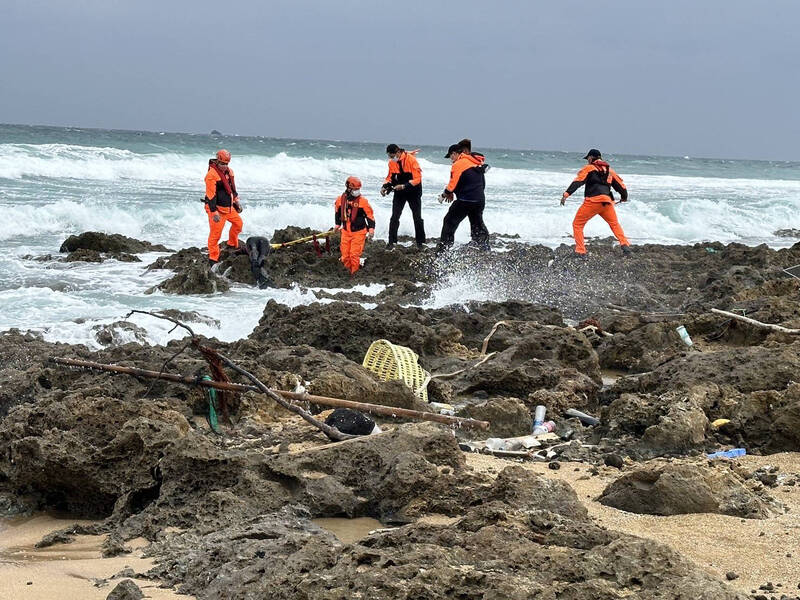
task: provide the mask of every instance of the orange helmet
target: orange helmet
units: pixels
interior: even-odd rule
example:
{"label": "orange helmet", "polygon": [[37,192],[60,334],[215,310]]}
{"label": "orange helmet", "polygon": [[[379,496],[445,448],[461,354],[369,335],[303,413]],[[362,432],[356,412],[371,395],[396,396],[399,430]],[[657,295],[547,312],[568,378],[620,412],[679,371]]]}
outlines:
{"label": "orange helmet", "polygon": [[362,183],[360,179],[354,176],[349,176],[346,181],[346,187],[349,189],[359,189],[362,187]]}
{"label": "orange helmet", "polygon": [[216,157],[218,161],[226,163],[230,162],[231,158],[230,152],[224,149],[219,149],[216,154]]}

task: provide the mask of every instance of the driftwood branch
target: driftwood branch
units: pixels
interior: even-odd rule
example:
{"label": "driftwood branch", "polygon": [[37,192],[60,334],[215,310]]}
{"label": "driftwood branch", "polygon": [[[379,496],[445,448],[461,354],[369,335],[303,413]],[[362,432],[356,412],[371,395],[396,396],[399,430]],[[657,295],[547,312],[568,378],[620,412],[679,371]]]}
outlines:
{"label": "driftwood branch", "polygon": [[[175,352],[164,361],[159,372],[162,373],[166,371],[167,366],[171,363],[180,355],[188,349],[194,342],[196,338],[193,331],[186,325],[164,315],[160,315],[160,318],[171,321],[175,323],[174,327],[170,331],[170,333],[180,326],[186,329],[191,335],[190,339]],[[156,317],[155,313],[133,309],[124,317],[127,321],[134,313],[143,314]],[[158,379],[154,378],[144,393],[143,396],[149,396],[157,380]]]}
{"label": "driftwood branch", "polygon": [[217,355],[225,365],[249,379],[258,390],[269,397],[284,408],[300,416],[304,420],[320,430],[330,438],[339,441],[353,438],[358,436],[343,433],[338,429],[316,419],[309,413],[297,405],[287,401],[280,395],[266,386],[256,377],[243,368],[237,365],[224,355],[217,353]]}
{"label": "driftwood branch", "polygon": [[[188,331],[191,337],[190,342],[202,355],[211,369],[214,381],[230,383],[229,379],[219,363],[223,363],[249,378],[260,392],[265,394],[284,408],[296,414],[334,440],[341,441],[355,437],[341,432],[336,428],[328,425],[318,420],[302,408],[289,402],[268,388],[256,377],[210,347],[200,344],[199,339],[192,329],[177,319],[161,314],[138,310],[132,310],[127,317],[135,313],[144,314],[172,322],[176,327],[180,327]],[[223,416],[229,421],[226,399],[224,395],[221,400]],[[162,367],[161,374],[169,362],[186,349],[186,344],[181,349],[167,360]]]}
{"label": "driftwood branch", "polygon": [[424,389],[432,379],[445,378],[453,377],[473,368],[477,367],[493,357],[497,352],[492,352],[473,364],[453,372],[440,374],[429,374],[421,386]]}
{"label": "driftwood branch", "polygon": [[177,327],[183,328],[190,334],[193,339],[198,337],[192,329],[187,325],[178,320],[168,316],[161,314],[141,310],[133,309],[126,315],[126,319],[130,317],[133,314],[142,314],[154,317],[160,319],[169,321],[173,323]]}
{"label": "driftwood branch", "polygon": [[481,358],[478,362],[458,370],[450,373],[434,374],[428,373],[426,378],[421,385],[419,389],[426,389],[428,385],[433,379],[454,377],[455,376],[477,367],[493,357],[497,352],[486,354],[487,348],[490,340],[494,334],[501,325],[506,325],[507,321],[499,321],[494,325],[489,333],[484,339],[481,351]]}
{"label": "driftwood branch", "polygon": [[493,326],[489,333],[485,338],[482,345],[481,352],[482,357],[487,354],[488,345],[490,340],[497,330],[501,325],[507,325],[507,321],[499,321]]}
{"label": "driftwood branch", "polygon": [[[485,430],[490,426],[489,422],[413,410],[314,395],[280,390],[271,390],[276,394],[295,401],[312,403],[324,406],[347,408],[377,415],[408,418],[418,420],[430,421],[464,428]],[[208,380],[170,373],[164,373],[136,368],[68,358],[52,358],[53,363],[63,366],[85,368],[124,374],[144,378],[155,378],[182,384],[240,393],[251,392],[264,393],[258,386]]]}
{"label": "driftwood branch", "polygon": [[754,326],[764,328],[783,333],[796,335],[800,334],[800,329],[794,329],[788,328],[775,324],[770,324],[761,322],[754,319],[750,318],[730,312],[714,308],[712,308],[710,312],[717,314],[736,320],[744,322]]}

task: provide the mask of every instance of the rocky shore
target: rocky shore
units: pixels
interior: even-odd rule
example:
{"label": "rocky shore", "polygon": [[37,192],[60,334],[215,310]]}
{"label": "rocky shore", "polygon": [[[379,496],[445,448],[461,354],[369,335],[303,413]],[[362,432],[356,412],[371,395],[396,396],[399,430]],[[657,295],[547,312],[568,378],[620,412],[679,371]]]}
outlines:
{"label": "rocky shore", "polygon": [[[770,464],[771,454],[800,452],[800,337],[712,313],[714,307],[789,329],[800,328],[800,282],[782,270],[800,263],[800,244],[784,249],[713,243],[684,246],[643,245],[627,258],[607,240],[594,241],[588,261],[577,260],[566,246],[554,249],[496,237],[488,254],[465,245],[445,254],[370,242],[363,267],[352,279],[337,261],[336,242],[276,249],[268,259],[271,286],[315,288],[320,303],[291,308],[267,301],[260,323],[247,338],[230,343],[202,340],[272,387],[389,406],[426,410],[426,406],[400,381],[382,382],[360,365],[371,342],[381,338],[413,349],[426,372],[449,375],[429,382],[428,401],[451,404],[456,415],[492,422],[488,433],[376,416],[383,433],[335,443],[264,396],[250,392],[229,398],[230,421],[215,435],[206,422],[209,401],[199,388],[53,365],[52,357],[76,358],[159,371],[172,356],[166,371],[194,377],[209,373],[205,360],[179,340],[162,347],[120,342],[142,326],[123,320],[97,333],[102,350],[44,341],[29,332],[0,333],[0,516],[59,510],[84,521],[44,543],[67,543],[76,535],[104,535],[103,553],[124,554],[131,539],[143,538],[154,567],[134,574],[202,599],[265,598],[534,598],[549,599],[798,597],[800,569],[779,568],[769,582],[747,579],[748,541],[728,548],[746,565],[729,577],[674,544],[614,528],[608,515],[636,513],[642,519],[715,518],[775,532],[779,552],[790,555],[797,544],[795,506],[800,511],[800,460]],[[177,294],[223,294],[232,286],[253,284],[248,258],[229,248],[212,271],[198,247],[169,253],[129,238],[86,233],[66,240],[63,260],[117,260],[158,249],[166,255],[141,269],[173,271],[157,288]],[[527,435],[535,406],[544,404],[556,430],[524,459],[464,453],[474,440]],[[475,302],[425,309],[438,288],[463,280],[513,300]],[[353,543],[343,543],[315,518],[376,518],[383,526]],[[735,447],[747,449],[748,460],[708,460],[704,454]],[[310,232],[291,227],[274,235],[279,244]],[[594,427],[564,413],[572,408],[600,418]],[[204,315],[172,312],[166,315],[190,325]],[[683,324],[695,343],[689,348],[675,330]],[[363,284],[384,286],[376,296],[363,295]]]}

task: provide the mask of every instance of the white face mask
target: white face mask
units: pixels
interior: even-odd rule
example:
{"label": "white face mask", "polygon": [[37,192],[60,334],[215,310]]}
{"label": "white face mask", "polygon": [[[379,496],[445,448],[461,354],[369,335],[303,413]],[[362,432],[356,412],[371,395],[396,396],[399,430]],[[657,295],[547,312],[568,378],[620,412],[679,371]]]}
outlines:
{"label": "white face mask", "polygon": [[349,190],[350,195],[355,198],[359,197],[361,194],[360,190],[354,189],[353,190]]}
{"label": "white face mask", "polygon": [[400,156],[396,156],[391,159],[395,162],[400,162]]}

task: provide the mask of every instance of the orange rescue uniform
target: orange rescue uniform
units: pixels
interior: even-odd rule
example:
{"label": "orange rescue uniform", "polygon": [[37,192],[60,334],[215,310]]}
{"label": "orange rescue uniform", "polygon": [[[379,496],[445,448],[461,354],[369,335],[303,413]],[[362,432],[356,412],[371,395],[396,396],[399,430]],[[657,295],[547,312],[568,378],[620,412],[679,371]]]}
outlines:
{"label": "orange rescue uniform", "polygon": [[362,196],[355,198],[351,197],[346,192],[337,198],[335,205],[335,224],[341,227],[341,237],[340,241],[341,261],[351,274],[355,274],[360,267],[360,259],[365,243],[367,233],[374,233],[375,222],[373,209],[366,198]]}
{"label": "orange rescue uniform", "polygon": [[585,225],[590,219],[597,215],[601,216],[608,224],[622,247],[630,245],[618,220],[611,191],[612,188],[620,193],[622,202],[627,201],[627,189],[622,179],[610,166],[606,161],[596,160],[594,162],[583,167],[565,192],[565,198],[572,194],[580,187],[585,185],[585,195],[584,202],[576,213],[573,222],[573,233],[576,245],[575,250],[577,254],[586,254],[583,232]]}
{"label": "orange rescue uniform", "polygon": [[[210,159],[208,172],[205,177],[206,196],[205,201],[205,208],[208,218],[210,231],[207,243],[210,261],[218,261],[220,253],[219,244],[225,224],[229,222],[231,225],[228,238],[228,247],[238,248],[238,235],[242,232],[243,223],[236,208],[238,200],[236,190],[233,170],[229,168],[223,170],[216,166],[214,161]],[[219,221],[215,222],[213,216],[219,215]]]}

